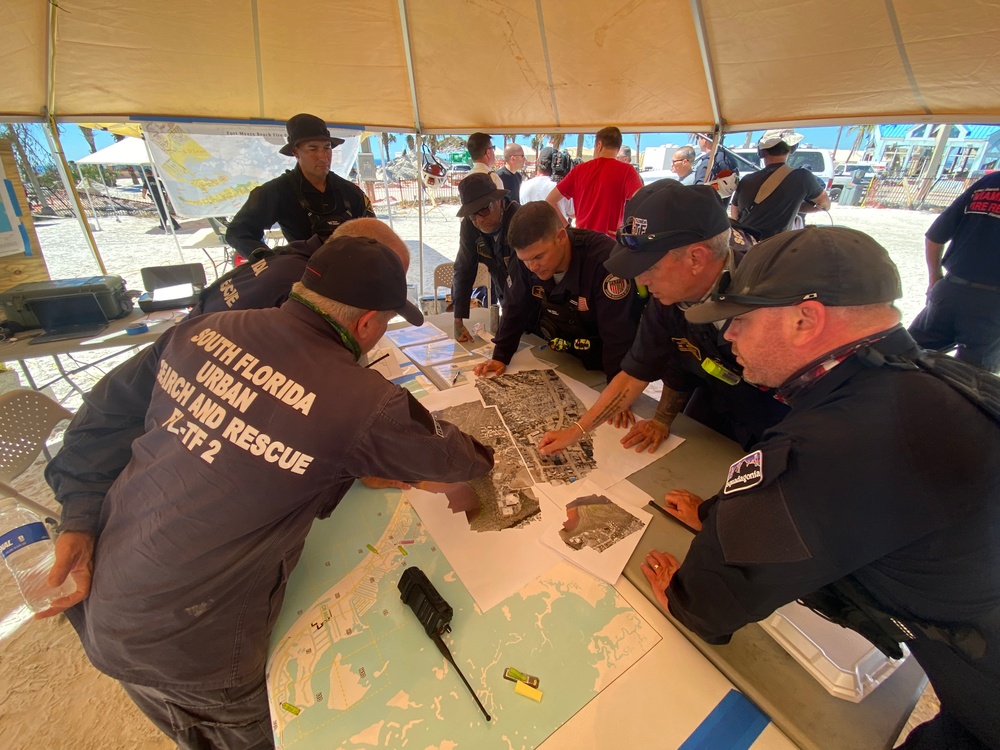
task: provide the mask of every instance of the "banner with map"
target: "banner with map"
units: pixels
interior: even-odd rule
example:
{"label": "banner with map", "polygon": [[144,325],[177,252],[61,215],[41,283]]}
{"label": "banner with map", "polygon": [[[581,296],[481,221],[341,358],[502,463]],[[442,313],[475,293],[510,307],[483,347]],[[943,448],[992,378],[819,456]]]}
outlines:
{"label": "banner with map", "polygon": [[[281,155],[278,150],[286,141],[285,125],[268,125],[208,122],[142,121],[141,126],[176,215],[189,218],[232,216],[241,208],[252,189],[295,166],[294,158]],[[355,163],[360,145],[361,129],[331,129],[331,135],[344,139],[344,143],[334,149],[331,171],[347,179]]]}

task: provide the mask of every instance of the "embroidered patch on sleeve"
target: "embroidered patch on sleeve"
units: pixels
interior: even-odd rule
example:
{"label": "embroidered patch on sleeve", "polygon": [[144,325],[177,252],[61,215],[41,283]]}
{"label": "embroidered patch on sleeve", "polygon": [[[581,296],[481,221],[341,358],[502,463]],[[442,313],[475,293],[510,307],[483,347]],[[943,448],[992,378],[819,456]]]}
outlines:
{"label": "embroidered patch on sleeve", "polygon": [[586,298],[582,296],[580,296],[577,301],[577,306],[579,311],[584,312],[588,311],[589,307]]}
{"label": "embroidered patch on sleeve", "polygon": [[758,450],[733,463],[729,469],[726,482],[723,490],[723,494],[730,494],[748,489],[760,484],[763,479],[763,466],[762,451]]}
{"label": "embroidered patch on sleeve", "polygon": [[626,297],[631,290],[632,282],[627,279],[622,279],[610,273],[603,282],[602,288],[606,297],[611,300],[620,300]]}

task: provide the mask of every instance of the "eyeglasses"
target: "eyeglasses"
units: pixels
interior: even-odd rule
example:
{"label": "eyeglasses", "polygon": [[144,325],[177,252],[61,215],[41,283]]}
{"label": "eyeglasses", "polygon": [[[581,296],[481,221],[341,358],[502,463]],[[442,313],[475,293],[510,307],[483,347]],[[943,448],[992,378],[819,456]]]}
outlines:
{"label": "eyeglasses", "polygon": [[[634,234],[635,227],[634,219],[629,217],[622,226],[616,230],[616,239],[619,244],[631,250],[640,250],[650,243],[669,238],[687,235],[692,237],[691,241],[695,241],[699,238],[693,236],[689,230],[676,230],[646,234]],[[646,223],[643,222],[643,229]]]}
{"label": "eyeglasses", "polygon": [[672,159],[672,164],[676,164],[680,162],[689,161],[689,160],[685,158],[680,158],[682,159]]}
{"label": "eyeglasses", "polygon": [[487,206],[473,213],[474,216],[481,218],[486,218],[491,212],[493,208],[495,201],[491,201]]}

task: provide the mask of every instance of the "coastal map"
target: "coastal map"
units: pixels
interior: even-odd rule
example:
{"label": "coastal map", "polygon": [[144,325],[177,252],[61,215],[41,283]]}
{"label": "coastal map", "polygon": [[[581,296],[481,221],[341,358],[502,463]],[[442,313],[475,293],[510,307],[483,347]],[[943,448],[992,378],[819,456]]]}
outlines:
{"label": "coastal map", "polygon": [[[661,638],[611,587],[566,562],[559,564],[484,614],[479,610],[409,503],[394,490],[368,490],[356,484],[329,519],[316,522],[290,580],[273,636],[266,676],[277,748],[478,748],[506,750],[536,746],[654,646]],[[451,632],[444,637],[456,660],[494,720],[487,723],[459,678],[424,632],[413,612],[401,602],[396,585],[405,567],[419,565],[455,612]],[[516,694],[502,673],[509,665],[540,678],[545,707]]]}

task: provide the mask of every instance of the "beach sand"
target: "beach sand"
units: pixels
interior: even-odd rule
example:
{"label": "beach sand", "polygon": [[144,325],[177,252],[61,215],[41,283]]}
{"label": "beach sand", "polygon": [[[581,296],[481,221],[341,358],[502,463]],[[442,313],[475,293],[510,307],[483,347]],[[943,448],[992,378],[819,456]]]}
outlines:
{"label": "beach sand", "polygon": [[[0,634],[0,711],[0,735],[3,747],[12,750],[133,750],[137,748],[160,750],[174,747],[139,712],[114,680],[98,673],[87,661],[74,631],[63,616],[48,621],[29,621],[11,634]],[[900,269],[905,294],[899,305],[906,323],[922,308],[927,280],[923,257],[923,233],[934,218],[928,213],[833,206],[832,214],[811,215],[810,223],[826,224],[832,221],[870,233],[887,248]],[[141,289],[138,270],[145,266],[204,261],[210,282],[214,277],[212,266],[203,250],[177,248],[172,237],[160,232],[155,218],[104,217],[95,235],[109,272],[124,276],[129,289]],[[52,279],[95,275],[100,273],[75,221],[59,220],[38,226],[38,234]],[[453,205],[444,205],[428,213],[423,222],[425,294],[429,294],[434,264],[455,259],[459,225]],[[413,255],[409,281],[417,288],[420,279],[417,254],[418,222],[415,210],[397,212],[394,221],[397,233],[410,242]],[[50,507],[56,506],[41,474],[43,465],[41,459],[14,483],[20,491]],[[17,591],[9,574],[0,570],[0,618],[17,608]],[[935,697],[928,690],[903,734],[912,726],[933,716],[937,710]],[[79,395],[59,385],[54,392],[73,410],[82,402]],[[31,365],[35,379],[51,379],[57,373],[38,360]],[[179,237],[182,246],[205,222],[186,222]],[[78,381],[87,388],[101,375],[97,372]],[[217,265],[223,258],[221,247],[209,250]]]}

